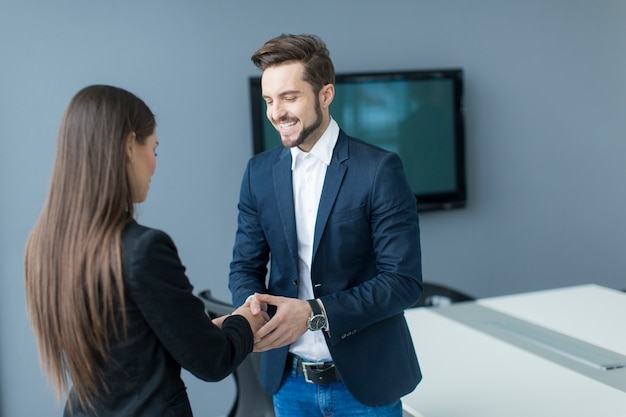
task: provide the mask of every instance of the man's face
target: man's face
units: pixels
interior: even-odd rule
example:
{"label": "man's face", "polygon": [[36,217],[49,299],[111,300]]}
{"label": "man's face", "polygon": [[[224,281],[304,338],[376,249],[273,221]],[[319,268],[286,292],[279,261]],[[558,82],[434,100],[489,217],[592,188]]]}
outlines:
{"label": "man's face", "polygon": [[328,100],[324,93],[329,86],[325,86],[319,94],[314,94],[311,84],[302,80],[303,65],[297,62],[268,67],[263,73],[261,83],[263,97],[267,105],[267,117],[280,135],[283,146],[290,148],[296,146],[305,151],[309,151],[321,136],[328,124],[329,120],[328,107],[332,98]]}

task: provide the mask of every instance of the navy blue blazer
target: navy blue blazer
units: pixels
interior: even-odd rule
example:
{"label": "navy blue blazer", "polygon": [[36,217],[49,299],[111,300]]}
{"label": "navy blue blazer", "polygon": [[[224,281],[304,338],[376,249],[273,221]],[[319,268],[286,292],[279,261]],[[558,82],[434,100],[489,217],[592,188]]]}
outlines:
{"label": "navy blue blazer", "polygon": [[[401,161],[397,155],[348,136],[341,130],[324,182],[315,228],[311,275],[315,296],[323,301],[330,324],[330,335],[325,336],[332,356],[346,386],[356,399],[365,404],[375,406],[389,403],[412,391],[421,379],[421,373],[403,311],[416,302],[422,291],[421,259],[418,218],[415,198],[406,180]],[[243,304],[248,296],[256,292],[298,298],[298,255],[292,184],[291,155],[289,149],[280,147],[255,156],[248,162],[241,187],[237,230],[229,280],[235,306]],[[289,347],[267,351],[262,355],[260,377],[263,386],[272,395],[279,390]],[[270,261],[270,274],[266,285],[267,262]]]}

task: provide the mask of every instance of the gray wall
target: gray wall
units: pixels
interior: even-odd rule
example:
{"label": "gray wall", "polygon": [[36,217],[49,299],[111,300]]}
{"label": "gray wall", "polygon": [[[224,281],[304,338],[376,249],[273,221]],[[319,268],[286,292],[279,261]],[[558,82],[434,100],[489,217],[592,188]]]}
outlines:
{"label": "gray wall", "polygon": [[[251,132],[246,77],[257,74],[248,57],[264,40],[284,32],[318,34],[327,41],[338,72],[453,67],[465,68],[469,203],[467,209],[421,216],[425,279],[445,283],[482,297],[592,282],[615,288],[626,288],[626,220],[626,191],[622,185],[626,169],[626,24],[626,2],[622,0],[438,1],[410,0],[359,0],[300,2],[282,0],[215,2],[201,0],[171,1],[34,1],[0,0],[0,414],[5,417],[60,415],[60,409],[39,368],[35,342],[26,317],[22,260],[24,244],[46,196],[60,116],[75,91],[91,83],[107,83],[125,87],[142,97],[157,113],[160,144],[158,166],[148,201],[140,208],[139,221],[168,231],[176,242],[196,289],[212,288],[216,295],[229,300],[226,278],[235,228],[238,187],[245,163],[251,153]],[[196,415],[211,417],[225,414],[233,394],[233,380],[212,384],[200,382],[186,375]]]}

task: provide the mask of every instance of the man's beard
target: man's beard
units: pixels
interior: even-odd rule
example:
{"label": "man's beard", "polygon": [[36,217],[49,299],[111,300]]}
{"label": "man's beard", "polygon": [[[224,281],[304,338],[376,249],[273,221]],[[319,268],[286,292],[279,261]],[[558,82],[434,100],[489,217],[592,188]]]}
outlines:
{"label": "man's beard", "polygon": [[284,146],[293,147],[299,146],[303,144],[321,125],[323,121],[323,117],[319,99],[320,98],[316,98],[316,113],[317,119],[309,126],[304,128],[298,137],[295,142],[290,145],[285,144],[285,142],[281,140]]}

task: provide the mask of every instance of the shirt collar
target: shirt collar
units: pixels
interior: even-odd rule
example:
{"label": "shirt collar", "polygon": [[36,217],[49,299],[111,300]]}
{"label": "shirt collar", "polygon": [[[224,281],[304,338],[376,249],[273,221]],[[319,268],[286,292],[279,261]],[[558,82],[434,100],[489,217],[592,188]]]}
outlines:
{"label": "shirt collar", "polygon": [[[322,162],[327,166],[330,164],[332,157],[333,150],[338,139],[339,131],[339,125],[331,118],[329,125],[318,141],[315,144],[308,154],[316,158]],[[290,148],[292,159],[292,170],[294,169],[296,162],[297,156],[305,153],[296,146]]]}

